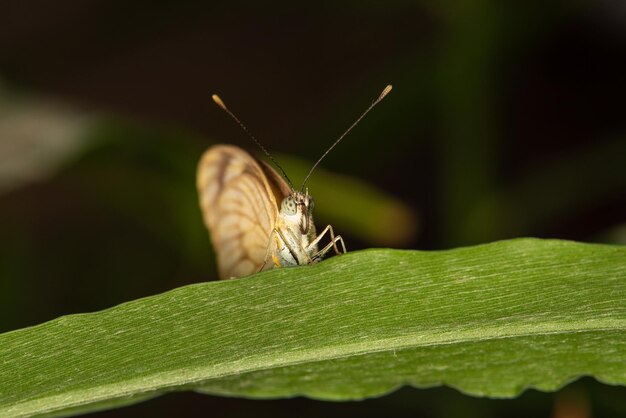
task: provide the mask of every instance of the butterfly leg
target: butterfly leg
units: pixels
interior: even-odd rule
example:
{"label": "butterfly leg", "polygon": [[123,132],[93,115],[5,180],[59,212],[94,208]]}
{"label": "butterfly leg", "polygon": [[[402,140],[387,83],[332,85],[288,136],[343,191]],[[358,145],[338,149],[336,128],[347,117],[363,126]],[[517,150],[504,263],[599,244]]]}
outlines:
{"label": "butterfly leg", "polygon": [[[347,252],[343,238],[339,235],[335,236],[333,229],[331,225],[327,225],[325,229],[309,244],[309,248],[317,245],[322,238],[328,232],[331,238],[331,242],[322,249],[312,256],[313,260],[321,258],[332,248],[334,249],[336,254],[344,254]],[[342,250],[341,252],[337,246],[337,242],[341,243]]]}
{"label": "butterfly leg", "polygon": [[[341,243],[344,250],[345,250],[345,246],[342,237],[338,235],[333,240],[333,241],[326,245],[324,248],[313,255],[313,262],[319,261],[319,260],[323,258],[328,251],[334,247],[336,247],[336,242],[340,242]],[[346,252],[342,253],[340,252],[336,254],[343,254]]]}
{"label": "butterfly leg", "polygon": [[271,244],[273,239],[275,242],[276,248],[280,248],[279,238],[278,233],[278,229],[274,228],[271,233],[269,238],[268,243],[266,254],[263,263],[257,272],[257,273],[263,270],[267,264],[270,258],[271,257],[276,267],[280,268],[281,266],[280,262],[275,254],[271,254],[271,250],[272,246]]}
{"label": "butterfly leg", "polygon": [[[273,233],[273,237],[275,241],[275,247],[276,249],[280,249],[280,243],[279,234],[282,239],[282,235],[281,235],[279,230],[275,228],[274,227]],[[276,254],[272,254],[271,256],[275,266],[278,268],[282,267],[278,258]],[[284,243],[284,238],[283,241]],[[269,247],[268,250],[269,252]]]}
{"label": "butterfly leg", "polygon": [[[287,238],[280,228],[274,228],[274,231],[276,239],[276,247],[279,253],[286,248],[294,262],[292,262],[283,256],[283,264],[288,265],[293,265],[310,264],[312,261],[309,255],[299,243],[293,239],[289,240],[289,231],[287,231]],[[278,258],[274,255],[273,255],[275,263],[278,263]]]}

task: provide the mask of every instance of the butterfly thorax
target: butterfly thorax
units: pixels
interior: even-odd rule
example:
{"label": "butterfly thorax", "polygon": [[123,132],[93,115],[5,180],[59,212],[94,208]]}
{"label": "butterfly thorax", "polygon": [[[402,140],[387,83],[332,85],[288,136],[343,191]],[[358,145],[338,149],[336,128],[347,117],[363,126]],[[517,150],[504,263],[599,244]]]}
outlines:
{"label": "butterfly thorax", "polygon": [[313,213],[314,203],[308,192],[304,193],[294,191],[283,199],[276,222],[275,253],[279,263],[283,266],[308,264],[312,262],[312,257],[317,251],[317,245],[311,245],[311,243],[316,237],[316,232],[313,220]]}

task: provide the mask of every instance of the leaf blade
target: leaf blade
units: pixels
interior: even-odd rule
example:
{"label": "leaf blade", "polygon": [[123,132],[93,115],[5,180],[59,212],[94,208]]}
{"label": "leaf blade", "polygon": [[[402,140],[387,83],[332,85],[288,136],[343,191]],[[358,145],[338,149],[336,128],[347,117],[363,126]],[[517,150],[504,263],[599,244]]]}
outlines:
{"label": "leaf blade", "polygon": [[626,247],[524,239],[436,252],[369,250],[337,257],[314,266],[271,271],[239,280],[198,284],[123,304],[101,312],[63,317],[41,325],[0,335],[0,416],[61,412],[65,409],[128,401],[130,396],[152,396],[160,391],[191,389],[230,396],[279,397],[302,395],[325,399],[353,399],[380,395],[404,384],[423,387],[446,384],[480,396],[511,397],[530,386],[550,391],[577,377],[588,374],[611,384],[626,384]]}

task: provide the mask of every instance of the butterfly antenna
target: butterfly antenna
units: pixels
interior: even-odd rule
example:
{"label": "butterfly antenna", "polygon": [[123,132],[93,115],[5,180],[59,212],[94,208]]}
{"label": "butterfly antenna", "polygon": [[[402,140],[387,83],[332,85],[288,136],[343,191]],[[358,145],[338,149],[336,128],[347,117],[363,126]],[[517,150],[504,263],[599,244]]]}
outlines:
{"label": "butterfly antenna", "polygon": [[267,156],[272,162],[280,171],[288,183],[292,190],[295,190],[292,183],[283,169],[278,163],[260,142],[251,134],[247,128],[226,106],[222,100],[217,94],[213,94],[212,97],[213,101],[220,107],[237,122],[237,123],[244,131],[259,147]]}
{"label": "butterfly antenna", "polygon": [[300,189],[300,191],[304,190],[305,185],[307,181],[315,169],[319,164],[326,156],[347,134],[364,118],[366,114],[376,106],[392,89],[392,85],[387,85],[383,90],[376,100],[375,99],[372,103],[350,127],[337,139],[319,159],[313,166],[305,178]]}

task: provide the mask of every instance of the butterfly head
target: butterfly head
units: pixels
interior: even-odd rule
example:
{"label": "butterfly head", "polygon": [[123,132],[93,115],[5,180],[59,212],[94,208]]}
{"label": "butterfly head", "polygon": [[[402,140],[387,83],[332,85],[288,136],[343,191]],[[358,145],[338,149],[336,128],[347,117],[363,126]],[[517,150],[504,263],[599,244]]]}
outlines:
{"label": "butterfly head", "polygon": [[298,227],[300,231],[303,235],[308,234],[313,222],[312,215],[314,207],[314,201],[312,197],[308,195],[308,190],[304,193],[295,191],[284,198],[281,204],[280,214],[286,222],[290,223]]}

